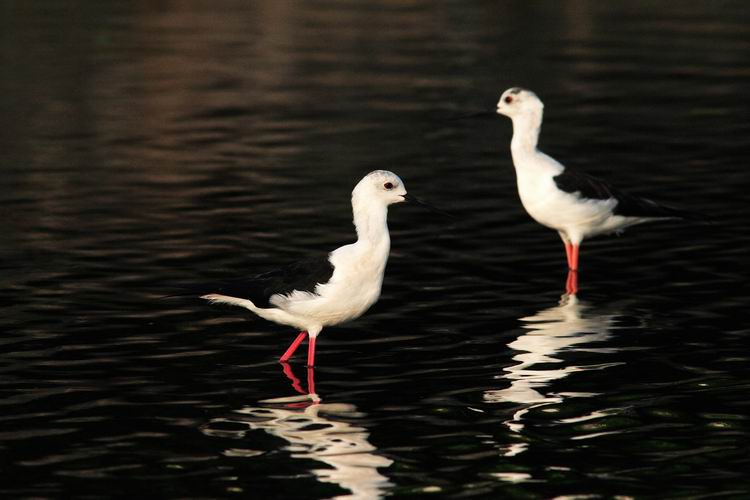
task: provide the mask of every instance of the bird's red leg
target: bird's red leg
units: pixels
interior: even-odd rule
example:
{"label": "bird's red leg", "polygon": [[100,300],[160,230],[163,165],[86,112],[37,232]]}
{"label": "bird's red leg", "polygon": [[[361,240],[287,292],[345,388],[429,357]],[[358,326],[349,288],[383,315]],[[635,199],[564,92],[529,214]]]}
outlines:
{"label": "bird's red leg", "polygon": [[571,250],[571,255],[570,259],[569,268],[574,271],[578,271],[579,257],[579,251],[580,245],[573,244]]}
{"label": "bird's red leg", "polygon": [[291,367],[288,363],[282,363],[283,367],[283,372],[292,383],[292,387],[298,392],[302,394],[306,394],[304,390],[302,389],[300,381],[294,374]]}
{"label": "bird's red leg", "polygon": [[283,363],[289,360],[299,346],[305,339],[308,335],[307,331],[303,331],[299,333],[299,334],[287,350],[281,357],[279,361]]}
{"label": "bird's red leg", "polygon": [[307,371],[307,375],[308,393],[311,394],[316,394],[315,387],[314,372],[314,368],[312,367],[308,367]]}
{"label": "bird's red leg", "polygon": [[572,264],[571,262],[572,254],[572,250],[573,246],[571,242],[564,241],[564,244],[566,253],[567,261],[569,269],[570,269]]}
{"label": "bird's red leg", "polygon": [[314,366],[315,350],[315,344],[316,338],[311,336],[309,339],[308,344],[308,362],[307,364],[308,368]]}
{"label": "bird's red leg", "polygon": [[576,271],[569,270],[567,279],[566,284],[566,293],[570,295],[574,295],[578,293],[578,272]]}

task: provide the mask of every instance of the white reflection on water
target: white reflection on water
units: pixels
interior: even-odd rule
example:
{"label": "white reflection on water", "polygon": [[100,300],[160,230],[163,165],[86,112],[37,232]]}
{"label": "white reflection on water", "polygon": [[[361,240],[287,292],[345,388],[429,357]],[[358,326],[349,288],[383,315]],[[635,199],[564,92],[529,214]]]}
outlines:
{"label": "white reflection on water", "polygon": [[585,392],[554,392],[546,390],[552,382],[562,379],[575,372],[604,369],[622,363],[612,363],[577,365],[565,361],[560,355],[565,352],[585,352],[608,353],[615,352],[615,348],[597,348],[590,345],[610,339],[617,326],[617,313],[604,314],[595,312],[591,305],[578,299],[577,294],[562,294],[559,305],[540,311],[534,315],[520,318],[528,331],[507,345],[518,353],[512,359],[518,363],[504,369],[504,373],[495,377],[511,382],[507,388],[485,391],[484,400],[491,403],[509,402],[527,405],[517,411],[511,421],[506,422],[510,429],[519,432],[523,429],[522,418],[530,409],[561,402],[568,397],[589,397],[597,394]]}
{"label": "white reflection on water", "polygon": [[[308,372],[308,393],[297,396],[271,399],[236,410],[232,416],[213,419],[202,430],[207,435],[244,439],[249,430],[262,430],[289,442],[284,448],[293,458],[312,459],[331,467],[310,470],[320,482],[335,484],[352,493],[335,497],[342,499],[381,499],[392,484],[378,469],[390,466],[393,461],[377,454],[377,448],[368,441],[369,433],[366,428],[342,420],[360,418],[364,416],[354,405],[343,403],[323,403],[314,390],[314,373],[311,368]],[[254,457],[264,454],[261,450],[233,448],[224,451],[225,456]],[[246,429],[228,431],[220,427],[227,423],[245,425]],[[285,365],[285,373],[292,380],[293,386],[301,392],[299,381]]]}

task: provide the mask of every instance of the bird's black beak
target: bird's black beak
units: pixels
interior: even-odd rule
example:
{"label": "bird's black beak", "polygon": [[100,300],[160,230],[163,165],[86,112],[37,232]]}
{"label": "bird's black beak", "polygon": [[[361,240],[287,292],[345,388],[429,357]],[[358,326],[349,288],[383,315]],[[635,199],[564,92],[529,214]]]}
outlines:
{"label": "bird's black beak", "polygon": [[452,218],[454,218],[453,215],[434,206],[419,199],[407,193],[408,194],[403,195],[405,202],[407,203],[421,206],[430,211],[436,214]]}
{"label": "bird's black beak", "polygon": [[460,115],[449,118],[448,117],[448,121],[455,121],[471,119],[488,119],[493,118],[498,116],[497,112],[493,110],[487,110],[485,111],[475,112],[467,114]]}

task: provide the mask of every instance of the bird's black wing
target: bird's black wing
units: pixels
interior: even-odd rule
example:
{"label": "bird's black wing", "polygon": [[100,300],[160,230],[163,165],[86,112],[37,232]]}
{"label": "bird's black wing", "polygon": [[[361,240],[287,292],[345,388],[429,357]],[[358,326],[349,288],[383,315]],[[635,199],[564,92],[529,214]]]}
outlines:
{"label": "bird's black wing", "polygon": [[673,217],[694,220],[705,220],[705,217],[699,214],[660,204],[649,199],[624,193],[602,180],[574,169],[566,168],[563,172],[553,178],[557,187],[561,190],[572,194],[576,192],[581,199],[601,200],[616,199],[617,203],[613,210],[613,214],[628,217]]}
{"label": "bird's black wing", "polygon": [[263,308],[275,307],[269,302],[270,297],[277,294],[288,294],[296,290],[314,293],[317,285],[327,283],[333,275],[334,268],[327,255],[316,258],[312,258],[286,265],[270,271],[247,278],[236,279],[213,284],[189,286],[185,288],[185,293],[179,294],[197,296],[209,294],[218,294],[250,300],[257,306]]}

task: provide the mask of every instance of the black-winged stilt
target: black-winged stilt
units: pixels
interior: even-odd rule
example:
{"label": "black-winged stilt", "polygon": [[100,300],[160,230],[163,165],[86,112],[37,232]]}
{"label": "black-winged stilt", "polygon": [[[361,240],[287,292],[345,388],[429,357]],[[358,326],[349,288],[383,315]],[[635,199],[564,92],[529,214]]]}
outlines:
{"label": "black-winged stilt", "polygon": [[378,170],[369,173],[357,184],[352,192],[353,219],[357,235],[357,242],[340,247],[326,255],[292,264],[243,280],[238,280],[217,285],[200,296],[212,302],[245,307],[266,320],[301,329],[300,333],[280,359],[281,363],[288,361],[302,342],[308,337],[308,366],[314,366],[316,338],[324,327],[339,324],[359,317],[378,300],[390,247],[390,237],[387,224],[388,205],[408,201],[421,202],[408,195],[402,180],[393,172]]}
{"label": "black-winged stilt", "polygon": [[[677,218],[700,220],[705,218],[697,214],[662,205],[648,199],[623,193],[602,180],[564,166],[537,148],[543,113],[543,103],[532,91],[515,87],[504,91],[497,105],[496,113],[511,118],[513,125],[513,136],[511,142],[511,153],[517,177],[518,190],[523,206],[530,216],[541,224],[557,231],[564,243],[569,270],[577,271],[579,266],[579,248],[582,240],[601,234],[619,232],[630,226],[651,221]],[[573,288],[577,289],[577,276],[573,276],[574,284],[569,282],[569,292]]]}

